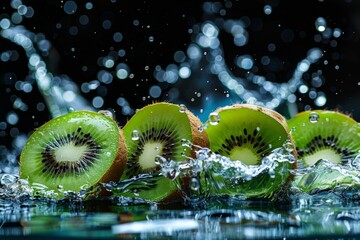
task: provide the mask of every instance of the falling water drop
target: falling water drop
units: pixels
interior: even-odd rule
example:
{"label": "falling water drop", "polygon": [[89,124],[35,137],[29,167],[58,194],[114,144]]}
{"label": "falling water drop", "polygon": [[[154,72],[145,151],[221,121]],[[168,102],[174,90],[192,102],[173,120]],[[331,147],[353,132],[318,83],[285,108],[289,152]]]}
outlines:
{"label": "falling water drop", "polygon": [[319,118],[319,115],[315,112],[311,112],[309,115],[309,120],[311,123],[315,123],[318,122]]}

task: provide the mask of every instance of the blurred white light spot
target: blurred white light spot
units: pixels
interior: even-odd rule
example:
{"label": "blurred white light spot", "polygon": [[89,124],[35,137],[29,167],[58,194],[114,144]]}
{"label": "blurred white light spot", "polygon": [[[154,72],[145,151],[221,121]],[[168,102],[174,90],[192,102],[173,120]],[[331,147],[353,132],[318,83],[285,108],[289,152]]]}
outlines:
{"label": "blurred white light spot", "polygon": [[160,97],[162,91],[160,87],[156,85],[155,85],[151,87],[150,87],[149,91],[149,95],[154,98],[156,98]]}
{"label": "blurred white light spot", "polygon": [[63,94],[63,99],[67,102],[71,102],[75,100],[75,96],[76,97],[74,92],[72,91],[65,91]]}
{"label": "blurred white light spot", "polygon": [[104,102],[103,98],[99,96],[95,96],[97,97],[94,97],[92,101],[92,105],[96,108],[101,108],[103,106]]}
{"label": "blurred white light spot", "polygon": [[184,66],[180,68],[179,71],[179,76],[184,79],[185,78],[186,78],[190,77],[191,73],[191,71],[189,67],[185,66]]}
{"label": "blurred white light spot", "polygon": [[68,1],[64,4],[63,8],[65,12],[65,13],[69,14],[73,14],[75,13],[77,9],[77,5],[75,1]]}
{"label": "blurred white light spot", "polygon": [[7,119],[6,117],[8,123],[12,125],[18,124],[17,123],[19,119],[18,116],[15,112],[10,112],[9,114],[8,112]]}

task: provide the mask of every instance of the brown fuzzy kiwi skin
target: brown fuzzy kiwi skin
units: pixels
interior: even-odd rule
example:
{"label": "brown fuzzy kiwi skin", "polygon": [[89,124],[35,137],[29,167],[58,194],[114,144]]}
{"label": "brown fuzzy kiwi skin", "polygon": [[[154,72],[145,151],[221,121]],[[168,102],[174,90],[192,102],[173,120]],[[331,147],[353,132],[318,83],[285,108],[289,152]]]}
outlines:
{"label": "brown fuzzy kiwi skin", "polygon": [[[125,142],[124,136],[122,130],[120,126],[118,126],[119,130],[119,146],[114,160],[112,164],[109,169],[98,182],[98,183],[94,185],[98,185],[100,183],[106,183],[112,181],[116,182],[119,178],[120,179],[125,169],[127,161],[127,153],[128,155],[127,148]],[[110,196],[111,192],[107,191],[104,187],[100,187],[100,191],[98,195],[99,197],[103,197]]]}
{"label": "brown fuzzy kiwi skin", "polygon": [[[191,111],[187,110],[186,109],[186,113],[190,122],[190,124],[192,135],[192,144],[205,148],[208,148],[210,145],[208,137],[205,131],[199,131],[199,127],[202,126],[202,123],[199,118],[194,115]],[[193,158],[197,157],[196,156],[196,149],[192,147],[190,155]]]}
{"label": "brown fuzzy kiwi skin", "polygon": [[[187,110],[185,112],[187,115],[190,122],[190,124],[192,135],[192,144],[204,148],[209,148],[210,145],[208,137],[205,131],[199,131],[199,127],[203,124],[202,123],[199,118],[194,115],[191,111]],[[184,176],[179,180],[182,187],[181,191],[180,189],[179,189],[160,201],[159,203],[170,203],[174,201],[176,201],[180,199],[183,199],[184,195],[188,194],[187,190],[192,177],[190,176]],[[196,147],[192,147],[190,154],[190,157],[196,160]]]}

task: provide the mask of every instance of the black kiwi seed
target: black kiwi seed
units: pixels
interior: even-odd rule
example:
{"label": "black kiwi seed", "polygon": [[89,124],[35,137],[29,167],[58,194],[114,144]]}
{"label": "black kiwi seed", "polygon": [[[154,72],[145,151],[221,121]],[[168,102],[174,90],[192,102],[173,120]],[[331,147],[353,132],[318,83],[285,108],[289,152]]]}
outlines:
{"label": "black kiwi seed", "polygon": [[[44,164],[43,173],[47,173],[55,177],[64,174],[70,173],[75,174],[79,174],[85,171],[89,167],[94,164],[97,159],[102,148],[101,146],[96,144],[90,133],[84,133],[80,127],[76,131],[72,133],[65,136],[56,138],[53,142],[46,145],[44,149],[41,153],[42,158],[41,162]],[[76,146],[87,146],[87,152],[86,150],[78,161],[73,162],[67,161],[57,162],[55,155],[56,150],[65,145],[72,143]]]}
{"label": "black kiwi seed", "polygon": [[139,172],[153,173],[160,170],[160,165],[154,168],[148,169],[144,169],[139,165],[138,160],[139,156],[143,153],[143,149],[146,143],[153,142],[158,142],[163,144],[161,156],[170,159],[174,159],[174,151],[175,143],[178,142],[176,136],[174,136],[174,132],[167,128],[157,128],[152,127],[152,128],[147,130],[140,134],[136,151],[129,156],[127,164],[126,174],[129,176],[136,176]]}
{"label": "black kiwi seed", "polygon": [[305,156],[310,155],[321,149],[332,149],[337,153],[342,156],[342,161],[343,163],[347,163],[347,159],[354,157],[355,151],[352,151],[345,147],[338,147],[338,138],[337,138],[333,135],[327,137],[323,137],[320,135],[316,135],[310,142],[306,144],[306,149],[304,150],[297,148],[297,152],[299,157],[301,158]]}
{"label": "black kiwi seed", "polygon": [[214,152],[218,154],[223,154],[230,155],[230,151],[236,146],[240,147],[244,145],[252,146],[253,150],[262,157],[265,156],[268,151],[268,149],[265,145],[265,144],[261,135],[258,135],[258,130],[256,127],[252,132],[252,135],[251,133],[248,129],[244,128],[243,131],[244,135],[236,135],[238,136],[231,135],[229,138],[225,139],[223,144],[221,148]]}

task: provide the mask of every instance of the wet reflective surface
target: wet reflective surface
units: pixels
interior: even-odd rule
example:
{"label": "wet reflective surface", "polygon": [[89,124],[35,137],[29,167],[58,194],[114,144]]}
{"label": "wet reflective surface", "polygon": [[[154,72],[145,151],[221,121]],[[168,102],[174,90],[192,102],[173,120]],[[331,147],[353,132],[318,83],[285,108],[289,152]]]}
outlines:
{"label": "wet reflective surface", "polygon": [[0,230],[2,237],[18,236],[24,239],[33,239],[41,237],[51,237],[59,239],[83,238],[126,239],[261,239],[303,239],[316,238],[320,239],[350,237],[356,238],[359,233],[359,212],[358,204],[346,202],[333,194],[321,194],[316,196],[301,196],[289,202],[279,204],[263,201],[246,201],[228,198],[214,198],[196,209],[180,204],[182,203],[163,205],[147,204],[132,206],[120,206],[111,200],[80,202],[55,202],[33,201],[19,204],[1,201],[0,206],[0,216],[2,223]]}

